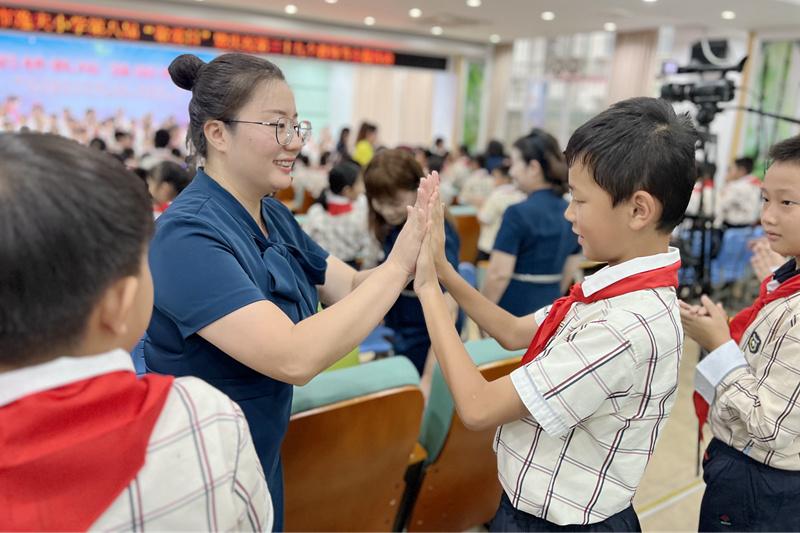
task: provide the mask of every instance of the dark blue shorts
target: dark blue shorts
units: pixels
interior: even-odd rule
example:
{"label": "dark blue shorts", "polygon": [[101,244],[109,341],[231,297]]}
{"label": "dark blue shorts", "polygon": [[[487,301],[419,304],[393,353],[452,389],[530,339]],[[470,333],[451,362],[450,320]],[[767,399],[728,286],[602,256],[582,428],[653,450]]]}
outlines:
{"label": "dark blue shorts", "polygon": [[490,525],[490,531],[495,532],[640,532],[641,529],[638,518],[632,506],[612,516],[601,522],[585,525],[558,525],[514,508],[506,494],[503,492],[499,508]]}
{"label": "dark blue shorts", "polygon": [[703,462],[703,475],[706,486],[700,510],[699,531],[800,531],[800,472],[775,469],[754,460],[717,439],[712,439],[707,449]]}

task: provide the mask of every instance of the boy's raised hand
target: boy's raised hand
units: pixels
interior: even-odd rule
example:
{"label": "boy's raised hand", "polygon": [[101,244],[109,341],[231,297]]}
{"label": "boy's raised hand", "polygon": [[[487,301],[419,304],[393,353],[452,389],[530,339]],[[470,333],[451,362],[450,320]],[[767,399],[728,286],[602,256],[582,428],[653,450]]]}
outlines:
{"label": "boy's raised hand", "polygon": [[449,264],[445,252],[445,231],[444,226],[445,222],[444,213],[444,205],[438,200],[432,208],[431,217],[430,242],[432,256],[437,270],[440,271]]}
{"label": "boy's raised hand", "polygon": [[[415,277],[414,282],[414,290],[418,293],[424,289],[432,287],[438,288],[438,279],[433,255],[434,251],[432,244],[432,229],[429,223],[427,232],[422,244],[417,260]],[[432,200],[436,204],[440,204],[438,197],[438,193],[434,193]]]}
{"label": "boy's raised hand", "polygon": [[749,242],[753,255],[750,260],[751,265],[758,279],[762,280],[773,273],[773,271],[786,262],[786,258],[775,252],[771,248],[766,238],[762,238]]}
{"label": "boy's raised hand", "polygon": [[439,180],[438,179],[438,175],[434,176],[429,175],[420,179],[420,183],[418,187],[415,205],[414,207],[424,209],[429,216],[430,200],[432,196],[438,189]]}
{"label": "boy's raised hand", "polygon": [[685,334],[695,340],[705,350],[712,351],[731,340],[727,314],[721,304],[715,303],[704,294],[701,298],[701,306],[691,306],[680,301],[680,314]]}
{"label": "boy's raised hand", "polygon": [[396,263],[405,270],[408,276],[414,275],[417,260],[422,242],[426,235],[433,203],[431,198],[436,197],[438,202],[438,175],[434,177],[422,178],[417,193],[417,198],[414,206],[407,206],[407,219],[387,260]]}

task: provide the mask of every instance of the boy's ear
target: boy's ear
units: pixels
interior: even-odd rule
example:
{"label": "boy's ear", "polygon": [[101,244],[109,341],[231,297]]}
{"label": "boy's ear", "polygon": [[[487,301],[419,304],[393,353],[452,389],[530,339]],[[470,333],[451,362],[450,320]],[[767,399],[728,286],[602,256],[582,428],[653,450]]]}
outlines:
{"label": "boy's ear", "polygon": [[103,330],[116,336],[122,336],[128,333],[128,319],[135,301],[140,279],[133,276],[127,276],[118,280],[108,287],[102,296],[97,308],[100,325]]}
{"label": "boy's ear", "polygon": [[629,224],[630,228],[637,231],[642,229],[651,224],[656,225],[661,215],[661,204],[651,194],[643,190],[635,191],[628,201],[629,217]]}

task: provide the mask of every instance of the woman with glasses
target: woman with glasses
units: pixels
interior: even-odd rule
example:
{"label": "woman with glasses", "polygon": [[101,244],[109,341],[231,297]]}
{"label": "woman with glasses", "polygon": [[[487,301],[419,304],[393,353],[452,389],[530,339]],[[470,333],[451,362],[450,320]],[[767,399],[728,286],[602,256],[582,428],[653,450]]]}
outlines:
{"label": "woman with glasses", "polygon": [[[203,163],[192,182],[159,219],[149,253],[155,291],[154,314],[144,340],[145,361],[150,372],[196,376],[219,388],[240,405],[247,419],[273,500],[276,530],[282,530],[283,490],[279,449],[289,421],[293,385],[302,385],[354,348],[382,319],[411,276],[427,221],[434,184],[428,180],[421,183],[419,198],[388,262],[375,269],[358,273],[322,249],[303,232],[290,211],[271,195],[291,185],[293,164],[312,129],[307,121],[298,121],[294,97],[279,68],[265,59],[242,54],[223,54],[207,64],[193,55],[179,55],[168,68],[175,85],[190,91],[188,140]],[[214,443],[197,443],[212,454]],[[316,314],[320,301],[329,307]]]}

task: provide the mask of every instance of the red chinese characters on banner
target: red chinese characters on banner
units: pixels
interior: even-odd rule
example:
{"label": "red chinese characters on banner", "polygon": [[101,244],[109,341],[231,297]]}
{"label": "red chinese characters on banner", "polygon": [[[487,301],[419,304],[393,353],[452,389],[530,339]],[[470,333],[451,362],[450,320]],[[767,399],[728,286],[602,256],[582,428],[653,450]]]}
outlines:
{"label": "red chinese characters on banner", "polygon": [[40,57],[25,57],[23,60],[24,69],[29,70],[42,70],[45,66],[45,62],[44,58]]}
{"label": "red chinese characters on banner", "polygon": [[81,62],[78,66],[78,72],[82,74],[94,75],[98,75],[100,73],[100,69],[99,65],[93,62]]}
{"label": "red chinese characters on banner", "polygon": [[[66,34],[85,37],[138,41],[144,41],[183,46],[206,47],[251,53],[275,54],[324,60],[390,65],[395,64],[395,53],[388,51],[351,46],[263,36],[161,24],[141,23],[137,21],[5,7],[0,7],[0,28],[31,32]],[[120,71],[114,75],[128,75]],[[86,71],[79,67],[80,72]]]}
{"label": "red chinese characters on banner", "polygon": [[130,66],[125,63],[115,63],[111,65],[111,72],[112,76],[117,77],[128,77],[130,74]]}
{"label": "red chinese characters on banner", "polygon": [[13,69],[17,67],[17,59],[15,55],[11,54],[0,54],[0,70],[5,69]]}
{"label": "red chinese characters on banner", "polygon": [[68,60],[56,58],[56,59],[51,60],[51,69],[55,72],[67,72],[67,73],[71,71],[71,66]]}

